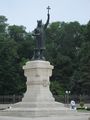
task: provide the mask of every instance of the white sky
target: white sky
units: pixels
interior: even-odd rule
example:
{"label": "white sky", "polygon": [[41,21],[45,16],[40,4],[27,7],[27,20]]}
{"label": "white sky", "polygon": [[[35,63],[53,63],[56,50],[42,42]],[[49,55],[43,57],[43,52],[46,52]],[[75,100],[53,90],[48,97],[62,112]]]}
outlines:
{"label": "white sky", "polygon": [[47,12],[46,7],[49,5],[51,7],[50,14],[51,14],[50,23],[56,21],[63,21],[67,22],[74,21],[78,21],[82,24],[86,24],[90,19],[90,0],[0,0],[0,15],[3,15],[7,17],[8,19],[8,23],[11,25],[15,24],[18,25],[22,25],[26,27],[27,29],[27,31],[31,31],[35,28],[37,24],[37,20],[42,19],[43,21],[43,23],[45,23],[47,16]]}

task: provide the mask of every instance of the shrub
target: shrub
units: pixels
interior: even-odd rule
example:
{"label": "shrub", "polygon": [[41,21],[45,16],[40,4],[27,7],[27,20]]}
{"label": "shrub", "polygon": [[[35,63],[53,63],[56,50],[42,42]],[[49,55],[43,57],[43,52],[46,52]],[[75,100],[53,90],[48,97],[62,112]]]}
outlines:
{"label": "shrub", "polygon": [[83,108],[84,106],[84,102],[80,102],[80,107]]}

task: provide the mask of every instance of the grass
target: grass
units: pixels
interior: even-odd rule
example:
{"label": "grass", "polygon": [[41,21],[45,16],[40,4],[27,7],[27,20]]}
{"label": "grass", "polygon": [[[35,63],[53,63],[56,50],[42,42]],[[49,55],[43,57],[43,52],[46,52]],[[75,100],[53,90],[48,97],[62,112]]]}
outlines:
{"label": "grass", "polygon": [[90,108],[85,109],[83,106],[82,108],[80,107],[76,109],[79,111],[83,111],[88,112],[89,111],[90,113]]}

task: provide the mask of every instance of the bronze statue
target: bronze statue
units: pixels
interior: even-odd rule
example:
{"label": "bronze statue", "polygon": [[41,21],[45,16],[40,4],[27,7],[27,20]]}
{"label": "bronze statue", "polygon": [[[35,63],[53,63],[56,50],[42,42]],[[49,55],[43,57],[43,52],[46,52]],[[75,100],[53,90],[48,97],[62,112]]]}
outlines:
{"label": "bronze statue", "polygon": [[48,7],[47,10],[48,8],[47,20],[45,24],[43,26],[42,21],[42,20],[37,21],[37,28],[34,30],[32,35],[34,36],[35,40],[35,48],[34,53],[33,60],[41,60],[39,59],[44,60],[45,60],[44,54],[45,48],[45,31],[49,23],[50,18],[50,14],[49,13],[50,8],[48,5]]}

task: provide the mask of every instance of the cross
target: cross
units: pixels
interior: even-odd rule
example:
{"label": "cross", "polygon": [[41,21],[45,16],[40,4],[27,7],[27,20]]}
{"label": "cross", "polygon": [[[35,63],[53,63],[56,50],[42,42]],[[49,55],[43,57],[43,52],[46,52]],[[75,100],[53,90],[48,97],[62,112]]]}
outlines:
{"label": "cross", "polygon": [[51,9],[50,6],[47,7],[48,13],[49,15],[49,10]]}

